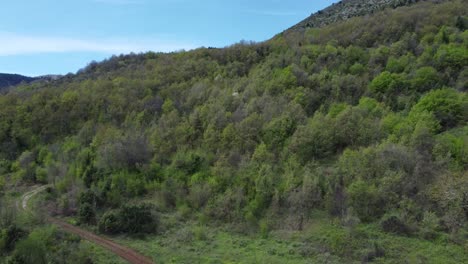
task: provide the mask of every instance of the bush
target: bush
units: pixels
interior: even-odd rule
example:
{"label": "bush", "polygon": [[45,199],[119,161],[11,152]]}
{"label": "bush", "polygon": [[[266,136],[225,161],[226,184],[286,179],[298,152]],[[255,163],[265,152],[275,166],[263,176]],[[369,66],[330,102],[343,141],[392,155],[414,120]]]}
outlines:
{"label": "bush", "polygon": [[99,222],[99,230],[102,232],[111,234],[124,233],[136,234],[141,233],[152,233],[156,231],[158,226],[158,220],[156,216],[152,211],[151,206],[144,204],[142,205],[125,205],[120,209],[116,211],[110,211],[105,213],[101,218]]}
{"label": "bush", "polygon": [[95,222],[95,213],[94,206],[89,203],[82,203],[84,204],[80,204],[78,215],[79,221],[82,223],[90,224],[94,224]]}
{"label": "bush", "polygon": [[434,239],[437,235],[437,230],[439,227],[439,223],[440,221],[436,214],[432,212],[426,212],[423,214],[423,218],[421,222],[421,235],[426,239]]}
{"label": "bush", "polygon": [[152,213],[151,206],[145,204],[143,205],[135,205],[125,206],[119,211],[119,216],[121,223],[122,231],[130,233],[151,233],[156,231],[158,223],[155,215]]}
{"label": "bush", "polygon": [[197,226],[193,228],[193,234],[196,240],[203,241],[207,240],[208,238],[206,231],[207,232],[206,228],[202,226]]}
{"label": "bush", "polygon": [[391,216],[387,216],[382,219],[380,224],[384,232],[404,235],[408,235],[411,233],[410,229],[399,217],[394,215],[389,215]]}
{"label": "bush", "polygon": [[199,209],[206,205],[212,194],[212,191],[209,185],[205,183],[197,183],[192,186],[190,190],[188,197],[189,202],[192,208]]}
{"label": "bush", "polygon": [[468,55],[465,47],[453,44],[444,45],[440,46],[435,56],[435,60],[440,69],[444,69],[448,67],[456,69],[460,69],[468,64]]}
{"label": "bush", "polygon": [[363,257],[362,262],[363,263],[373,262],[374,259],[384,257],[385,255],[385,251],[382,246],[374,242],[372,247],[367,254]]}
{"label": "bush", "polygon": [[329,118],[319,113],[314,116],[310,121],[308,125],[298,127],[293,136],[292,137],[290,147],[291,152],[297,154],[300,159],[304,162],[312,160],[325,158],[331,155],[335,150],[334,146],[336,144],[334,136],[333,125],[333,121]]}
{"label": "bush", "polygon": [[3,248],[0,248],[3,251],[9,252],[13,250],[15,247],[16,242],[20,240],[27,235],[27,232],[18,227],[14,225],[13,225],[4,230],[1,232],[2,244]]}
{"label": "bush", "polygon": [[416,71],[415,75],[411,82],[413,89],[419,92],[423,92],[428,91],[432,89],[438,88],[439,85],[440,87],[441,81],[438,75],[437,70],[431,67],[422,67]]}
{"label": "bush", "polygon": [[421,98],[419,102],[415,105],[411,111],[410,115],[412,115],[426,111],[434,114],[434,115],[440,123],[443,128],[446,129],[454,127],[458,125],[462,120],[466,120],[467,117],[464,111],[466,108],[468,103],[466,97],[453,89],[445,88],[446,89],[433,90],[431,91]]}
{"label": "bush", "polygon": [[361,180],[359,180],[354,182],[348,187],[347,191],[349,195],[350,200],[350,204],[356,211],[360,219],[364,221],[370,221],[374,219],[379,217],[385,209],[385,207],[379,196],[378,190],[375,185],[371,185]]}
{"label": "bush", "polygon": [[376,93],[391,93],[397,90],[402,88],[404,84],[404,80],[402,76],[400,74],[396,74],[385,71],[373,79],[369,86],[370,90]]}
{"label": "bush", "polygon": [[120,224],[119,218],[116,212],[112,211],[108,211],[101,217],[98,226],[100,232],[111,234],[115,234],[121,232],[122,230]]}
{"label": "bush", "polygon": [[13,255],[13,263],[34,264],[44,264],[48,263],[47,257],[48,247],[49,245],[50,247],[51,237],[54,231],[45,229],[43,230],[35,230],[29,235],[27,239],[22,240],[18,242],[15,248]]}

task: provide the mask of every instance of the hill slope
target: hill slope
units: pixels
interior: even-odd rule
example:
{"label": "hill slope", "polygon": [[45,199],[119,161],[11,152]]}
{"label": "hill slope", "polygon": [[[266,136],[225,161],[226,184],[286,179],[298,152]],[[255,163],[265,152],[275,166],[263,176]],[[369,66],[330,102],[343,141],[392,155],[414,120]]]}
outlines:
{"label": "hill slope", "polygon": [[[147,240],[129,239],[132,244],[168,262],[204,262],[226,258],[234,262],[254,262],[265,258],[270,262],[350,263],[376,261],[383,263],[427,262],[438,263],[468,263],[464,248],[468,224],[467,191],[468,83],[468,33],[464,24],[468,13],[467,1],[455,0],[435,4],[431,0],[382,11],[364,17],[356,17],[321,27],[281,34],[264,43],[241,43],[222,49],[199,49],[187,52],[131,54],[91,64],[77,74],[48,83],[41,82],[24,85],[0,98],[0,176],[0,189],[14,192],[21,183],[54,183],[55,188],[45,195],[44,208],[109,234],[156,234]],[[240,238],[233,240],[230,235],[235,231]],[[4,235],[9,226],[0,226]]]}
{"label": "hill slope", "polygon": [[[320,27],[340,21],[348,19],[352,17],[369,15],[390,7],[395,8],[412,4],[423,0],[343,0],[331,6],[312,15],[289,29],[290,30],[301,30],[313,27]],[[441,1],[432,1],[435,2],[443,2]]]}

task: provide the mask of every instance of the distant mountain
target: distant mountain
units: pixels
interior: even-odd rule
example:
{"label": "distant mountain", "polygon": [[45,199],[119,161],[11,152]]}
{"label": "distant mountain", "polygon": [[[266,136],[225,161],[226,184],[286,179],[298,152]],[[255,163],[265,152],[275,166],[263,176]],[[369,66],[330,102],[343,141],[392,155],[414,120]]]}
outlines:
{"label": "distant mountain", "polygon": [[[343,0],[313,14],[309,17],[289,29],[289,31],[300,30],[313,27],[320,27],[353,17],[371,14],[389,7],[396,7],[408,5],[425,0]],[[427,1],[441,2],[444,0],[429,0]]]}
{"label": "distant mountain", "polygon": [[45,82],[57,80],[63,76],[59,75],[46,75],[35,77],[30,77],[17,74],[8,74],[0,73],[0,91],[4,91],[11,87],[18,85],[22,83],[29,83],[39,81],[47,81]]}
{"label": "distant mountain", "polygon": [[6,74],[0,73],[0,90],[4,90],[6,88],[13,86],[15,86],[23,82],[28,83],[29,83],[38,79],[38,78],[33,77],[29,77],[17,74]]}

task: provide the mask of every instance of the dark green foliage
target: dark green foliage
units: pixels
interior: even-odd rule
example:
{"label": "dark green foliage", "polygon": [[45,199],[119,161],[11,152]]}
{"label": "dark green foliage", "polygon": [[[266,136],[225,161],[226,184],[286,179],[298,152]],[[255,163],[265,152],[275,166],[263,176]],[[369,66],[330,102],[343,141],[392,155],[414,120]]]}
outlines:
{"label": "dark green foliage", "polygon": [[385,204],[381,201],[379,195],[378,190],[375,185],[370,185],[363,181],[355,181],[348,187],[347,192],[349,196],[349,202],[351,207],[355,208],[358,215],[360,219],[367,222],[375,219],[381,216],[385,209]]}
{"label": "dark green foliage", "polygon": [[99,221],[99,230],[102,232],[110,234],[116,234],[120,232],[121,232],[121,224],[116,212],[110,211],[109,211],[102,215]]}
{"label": "dark green foliage", "polygon": [[263,140],[267,145],[271,149],[282,149],[285,142],[294,132],[296,128],[296,122],[289,117],[285,116],[285,117],[278,118],[271,121],[265,128],[263,134]]}
{"label": "dark green foliage", "polygon": [[317,159],[325,158],[334,153],[335,149],[335,142],[332,119],[329,118],[320,114],[316,114],[307,125],[298,127],[295,133],[292,137],[290,146],[291,152],[297,154],[302,161],[305,162]]}
{"label": "dark green foliage", "polygon": [[462,31],[464,31],[464,30],[468,29],[468,18],[465,16],[458,16],[457,19],[456,23],[456,27]]}
{"label": "dark green foliage", "polygon": [[409,235],[411,232],[410,228],[402,221],[396,216],[394,215],[389,215],[381,220],[381,226],[384,231],[390,233],[405,235]]}
{"label": "dark green foliage", "polygon": [[95,222],[95,210],[93,205],[88,203],[81,203],[79,209],[78,213],[78,217],[80,222],[83,223],[91,224]]}
{"label": "dark green foliage", "polygon": [[11,252],[15,247],[16,242],[27,236],[27,232],[16,226],[13,225],[4,230],[2,230],[2,235],[1,235],[3,242],[3,247],[1,250],[4,252]]}
{"label": "dark green foliage", "polygon": [[154,232],[157,228],[157,221],[156,216],[152,213],[150,205],[134,205],[132,206],[125,206],[120,209],[119,217],[120,219],[122,231],[135,234],[136,233],[150,233]]}
{"label": "dark green foliage", "polygon": [[140,205],[125,205],[117,211],[109,211],[104,214],[100,219],[99,224],[99,230],[106,233],[113,234],[121,233],[140,234],[138,233],[147,234],[152,233],[156,231],[158,226],[158,220],[156,215],[152,211],[151,206],[144,204]]}

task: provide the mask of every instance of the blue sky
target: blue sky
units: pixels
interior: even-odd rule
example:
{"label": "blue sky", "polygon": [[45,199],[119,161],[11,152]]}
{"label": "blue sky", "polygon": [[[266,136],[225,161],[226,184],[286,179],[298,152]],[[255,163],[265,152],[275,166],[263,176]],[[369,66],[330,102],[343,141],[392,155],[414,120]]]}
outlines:
{"label": "blue sky", "polygon": [[93,0],[14,0],[2,2],[2,14],[0,18],[0,72],[25,74],[30,76],[48,74],[60,74],[73,73],[93,60],[99,61],[112,55],[133,52],[186,50],[203,46],[223,47],[244,40],[263,41],[288,28],[311,14],[337,1],[338,0],[234,0]]}

